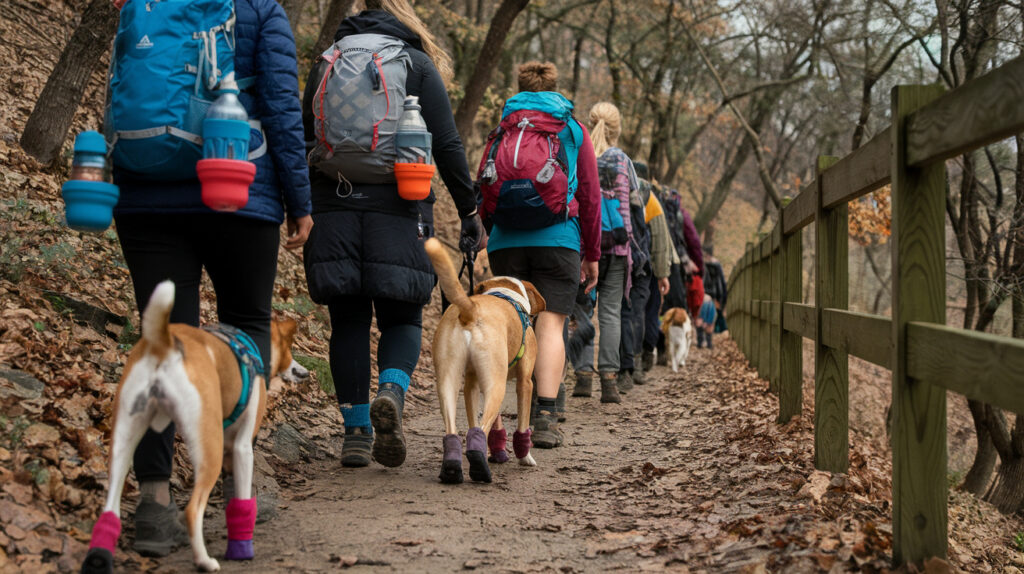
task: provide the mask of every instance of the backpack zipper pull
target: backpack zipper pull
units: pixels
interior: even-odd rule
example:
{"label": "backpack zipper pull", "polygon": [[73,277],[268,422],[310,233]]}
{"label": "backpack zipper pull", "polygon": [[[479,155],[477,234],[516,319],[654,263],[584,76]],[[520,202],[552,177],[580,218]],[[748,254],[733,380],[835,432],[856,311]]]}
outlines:
{"label": "backpack zipper pull", "polygon": [[517,127],[520,131],[518,136],[513,161],[513,168],[518,168],[518,158],[521,142],[526,128],[533,127],[528,118],[523,117],[517,125]]}

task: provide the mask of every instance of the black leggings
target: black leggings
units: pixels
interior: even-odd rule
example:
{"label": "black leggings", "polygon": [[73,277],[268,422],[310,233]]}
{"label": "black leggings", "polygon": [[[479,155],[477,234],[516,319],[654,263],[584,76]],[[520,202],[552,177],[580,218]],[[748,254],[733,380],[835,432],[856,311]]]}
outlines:
{"label": "black leggings", "polygon": [[331,320],[330,363],[339,405],[369,403],[371,367],[370,330],[372,317],[375,310],[380,337],[377,350],[378,372],[388,369],[399,369],[411,376],[417,364],[421,346],[422,318],[422,304],[385,299],[373,299],[361,296],[345,296],[332,299],[328,304]]}
{"label": "black leggings", "polygon": [[[133,282],[136,301],[141,313],[156,285],[167,278],[175,282],[176,292],[170,321],[198,326],[200,321],[200,282],[204,267],[212,282],[217,298],[217,320],[239,328],[251,336],[259,349],[265,364],[269,367],[271,304],[279,243],[279,224],[228,214],[178,214],[121,215],[115,219],[121,245]],[[134,470],[138,480],[168,480],[171,475],[173,456],[174,424],[161,433],[147,431],[134,454]]]}

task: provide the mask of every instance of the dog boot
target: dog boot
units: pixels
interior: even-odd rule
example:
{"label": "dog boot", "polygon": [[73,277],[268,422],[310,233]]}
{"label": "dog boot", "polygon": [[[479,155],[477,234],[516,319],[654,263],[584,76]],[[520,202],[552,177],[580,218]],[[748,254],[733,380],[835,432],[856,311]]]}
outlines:
{"label": "dog boot", "polygon": [[529,451],[533,447],[532,436],[532,431],[528,428],[523,432],[515,431],[513,435],[513,446],[515,455],[518,460],[520,465],[531,466],[535,466],[536,463]]}
{"label": "dog boot", "polygon": [[463,482],[462,459],[462,443],[460,437],[456,434],[446,434],[443,440],[443,449],[444,453],[441,472],[439,478],[442,483],[451,484],[458,484]]}
{"label": "dog boot", "polygon": [[178,518],[180,513],[172,496],[170,503],[166,506],[157,503],[152,495],[144,494],[135,511],[135,539],[133,547],[136,552],[145,556],[156,557],[166,556],[176,547],[188,542],[188,533]]}
{"label": "dog boot", "polygon": [[83,562],[81,570],[81,574],[105,574],[113,572],[113,556],[121,530],[121,524],[119,519],[111,510],[102,514],[93,527],[90,544],[90,548]]}
{"label": "dog boot", "polygon": [[402,416],[404,405],[404,396],[409,383],[409,376],[399,369],[387,369],[380,373],[377,396],[370,406],[370,416],[375,436],[372,447],[372,459],[387,467],[399,467],[406,459],[406,447],[402,425]]}
{"label": "dog boot", "polygon": [[509,459],[506,449],[507,443],[507,433],[506,429],[492,429],[488,432],[487,443],[490,454],[488,461],[494,463],[506,463]]}
{"label": "dog boot", "polygon": [[559,391],[556,397],[555,412],[558,418],[558,422],[565,422],[566,418],[566,386],[563,380],[559,386]]}
{"label": "dog boot", "polygon": [[535,447],[548,449],[559,447],[564,442],[564,437],[560,430],[557,415],[549,411],[536,409],[532,418],[532,442]]}
{"label": "dog boot", "polygon": [[476,482],[481,482],[490,483],[492,480],[492,475],[487,462],[486,451],[487,447],[486,442],[486,438],[483,431],[480,427],[474,427],[467,430],[466,441],[466,457],[469,462],[470,467],[469,472],[471,479]]}
{"label": "dog boot", "polygon": [[648,371],[652,369],[654,365],[655,359],[655,354],[653,350],[644,350],[642,356],[642,371]]}
{"label": "dog boot", "polygon": [[341,462],[344,467],[364,467],[369,465],[371,461],[371,449],[373,442],[373,433],[371,427],[368,426],[364,427],[346,427],[341,456]]}
{"label": "dog boot", "polygon": [[253,535],[257,511],[257,502],[255,498],[245,499],[232,498],[228,503],[225,509],[228,537],[228,544],[224,559],[231,560],[250,560],[254,558]]}
{"label": "dog boot", "polygon": [[601,385],[601,394],[600,403],[621,403],[621,400],[617,386],[617,377],[616,373],[601,373],[600,377]]}
{"label": "dog boot", "polygon": [[[278,498],[275,490],[267,488],[259,488],[258,486],[262,481],[256,479],[261,470],[254,469],[252,491],[254,493],[257,503],[257,507],[256,524],[262,524],[276,518],[278,510]],[[236,498],[235,494],[233,473],[226,473],[223,478],[223,494],[224,500],[230,501],[231,499]],[[265,479],[274,480],[269,477],[263,477]]]}
{"label": "dog boot", "polygon": [[625,394],[633,389],[634,385],[632,373],[628,371],[620,371],[617,376],[617,386],[620,394]]}
{"label": "dog boot", "polygon": [[576,381],[572,396],[575,397],[592,397],[593,372],[589,371],[576,371]]}
{"label": "dog boot", "polygon": [[642,385],[646,384],[646,375],[643,369],[637,369],[632,372],[632,380],[635,385]]}

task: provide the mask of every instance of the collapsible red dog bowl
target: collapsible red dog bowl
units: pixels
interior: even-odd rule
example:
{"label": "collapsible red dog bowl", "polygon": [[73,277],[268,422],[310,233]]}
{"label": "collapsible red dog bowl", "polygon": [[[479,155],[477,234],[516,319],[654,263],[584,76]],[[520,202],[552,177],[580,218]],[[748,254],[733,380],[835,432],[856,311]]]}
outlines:
{"label": "collapsible red dog bowl", "polygon": [[433,164],[396,162],[394,168],[400,197],[407,200],[423,200],[429,196],[432,178],[436,168]]}
{"label": "collapsible red dog bowl", "polygon": [[202,185],[202,200],[204,204],[214,210],[222,212],[233,212],[245,207],[249,198],[249,187],[255,179],[256,165],[248,161],[210,158],[197,161],[196,165],[197,173]]}

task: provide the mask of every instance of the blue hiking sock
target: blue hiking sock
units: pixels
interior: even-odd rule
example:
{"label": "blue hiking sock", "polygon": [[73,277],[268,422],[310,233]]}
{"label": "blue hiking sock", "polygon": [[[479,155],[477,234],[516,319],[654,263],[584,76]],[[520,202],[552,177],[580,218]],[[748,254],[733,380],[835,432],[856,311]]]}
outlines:
{"label": "blue hiking sock", "polygon": [[399,369],[389,368],[380,372],[379,379],[379,383],[391,383],[396,384],[401,387],[403,394],[408,391],[410,383],[410,375]]}
{"label": "blue hiking sock", "polygon": [[369,411],[370,413],[370,405],[366,403],[364,404],[358,404],[343,406],[340,407],[344,422],[345,428],[362,427],[371,427]]}

